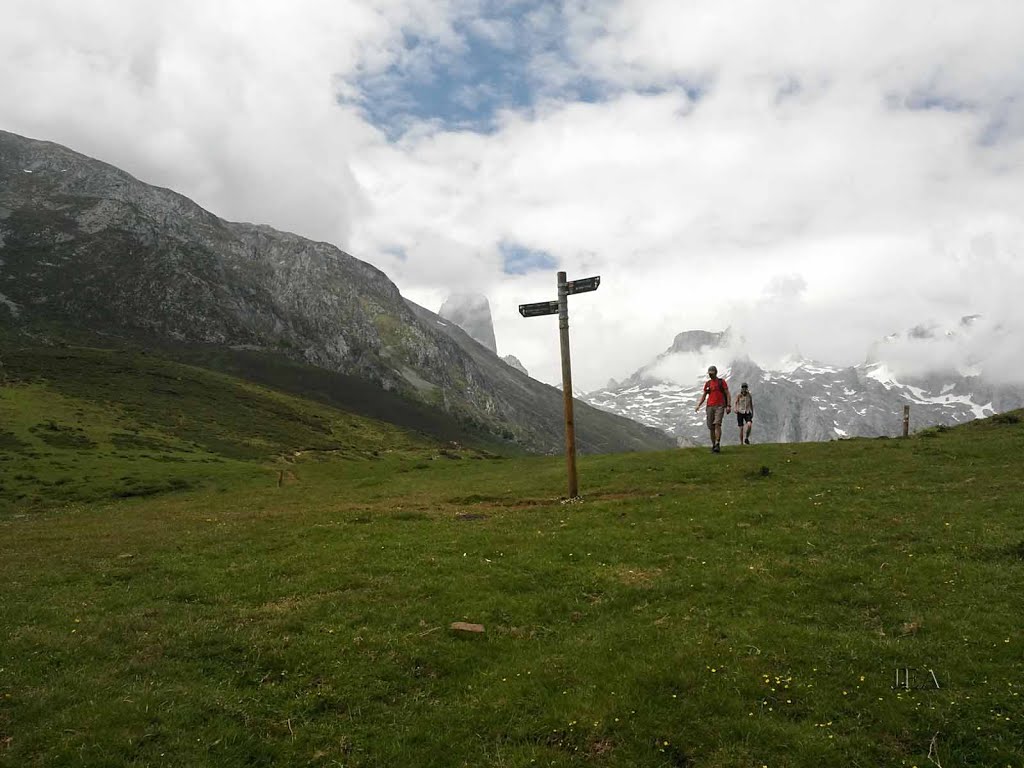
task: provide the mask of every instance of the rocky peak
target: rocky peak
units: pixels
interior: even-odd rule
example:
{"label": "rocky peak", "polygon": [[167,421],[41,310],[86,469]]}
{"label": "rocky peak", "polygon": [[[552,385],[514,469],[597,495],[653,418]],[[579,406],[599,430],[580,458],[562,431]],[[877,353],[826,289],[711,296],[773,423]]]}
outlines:
{"label": "rocky peak", "polygon": [[[620,384],[610,382],[608,388],[623,387],[648,386],[678,379],[678,372],[670,372],[676,365],[676,359],[688,355],[695,355],[705,352],[723,349],[730,339],[730,331],[727,329],[720,332],[713,332],[702,330],[690,330],[677,334],[671,346],[659,355],[651,362],[638,370]],[[717,364],[721,372],[725,373],[724,360],[707,359],[706,364]],[[698,363],[693,375],[699,379],[703,376],[705,363]]]}
{"label": "rocky peak", "polygon": [[729,340],[729,331],[715,332],[700,330],[690,330],[677,334],[672,345],[664,354],[695,353],[707,348],[713,349],[723,347]]}
{"label": "rocky peak", "polygon": [[493,322],[488,300],[484,295],[473,293],[451,294],[442,305],[438,313],[440,317],[453,323],[463,330],[472,338],[495,354],[497,353]]}
{"label": "rocky peak", "polygon": [[518,358],[512,355],[507,355],[501,358],[505,362],[510,366],[515,369],[528,376],[528,371]]}

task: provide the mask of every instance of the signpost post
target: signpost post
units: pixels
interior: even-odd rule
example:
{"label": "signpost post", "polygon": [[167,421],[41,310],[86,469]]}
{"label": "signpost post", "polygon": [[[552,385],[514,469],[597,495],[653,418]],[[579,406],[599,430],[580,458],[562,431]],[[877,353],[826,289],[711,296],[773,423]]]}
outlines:
{"label": "signpost post", "polygon": [[565,418],[565,437],[568,480],[568,498],[575,498],[579,495],[576,466],[576,453],[571,371],[567,296],[573,294],[595,291],[600,286],[600,277],[596,276],[567,282],[565,272],[557,272],[557,301],[551,301],[520,305],[519,312],[524,317],[533,317],[557,313],[559,318],[562,376],[562,384]]}

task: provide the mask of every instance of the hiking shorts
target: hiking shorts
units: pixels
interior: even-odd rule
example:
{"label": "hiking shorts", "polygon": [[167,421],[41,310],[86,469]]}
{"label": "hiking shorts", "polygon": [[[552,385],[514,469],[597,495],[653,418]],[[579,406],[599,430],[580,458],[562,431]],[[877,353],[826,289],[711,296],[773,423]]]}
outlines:
{"label": "hiking shorts", "polygon": [[752,413],[741,413],[737,412],[736,414],[738,427],[742,427],[746,423],[752,422]]}
{"label": "hiking shorts", "polygon": [[718,405],[716,406],[706,406],[706,413],[707,425],[709,429],[722,426],[725,412],[725,405]]}

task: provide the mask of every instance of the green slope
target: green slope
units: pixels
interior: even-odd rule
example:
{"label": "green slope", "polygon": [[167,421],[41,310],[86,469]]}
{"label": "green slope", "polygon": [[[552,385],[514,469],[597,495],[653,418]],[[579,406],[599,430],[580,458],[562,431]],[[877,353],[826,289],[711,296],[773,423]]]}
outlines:
{"label": "green slope", "polygon": [[[716,768],[855,766],[1024,766],[1024,477],[1024,414],[1016,412],[955,429],[933,430],[909,439],[729,448],[718,457],[697,449],[581,459],[582,502],[563,503],[564,465],[559,458],[533,457],[475,461],[433,451],[394,452],[377,461],[297,457],[290,484],[262,475],[239,477],[227,494],[211,488],[53,509],[45,514],[0,517],[4,577],[0,592],[0,765],[629,766]],[[448,628],[452,621],[480,622],[483,635],[461,635]],[[910,687],[894,687],[896,670],[910,669]]]}
{"label": "green slope", "polygon": [[47,503],[145,495],[211,484],[223,487],[267,473],[283,472],[296,453],[322,453],[341,459],[362,460],[381,456],[381,452],[426,450],[434,441],[387,424],[262,387],[239,379],[146,354],[82,348],[26,348],[0,347],[0,506],[38,507]]}

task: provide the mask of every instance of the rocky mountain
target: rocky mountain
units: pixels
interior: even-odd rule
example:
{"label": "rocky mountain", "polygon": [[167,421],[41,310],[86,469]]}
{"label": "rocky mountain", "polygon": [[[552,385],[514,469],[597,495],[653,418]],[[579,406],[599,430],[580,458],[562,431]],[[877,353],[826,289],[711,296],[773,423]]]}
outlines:
{"label": "rocky mountain", "polygon": [[528,371],[519,359],[513,355],[507,355],[502,357],[502,359],[505,363],[524,374],[528,376]]}
{"label": "rocky mountain", "polygon": [[[442,305],[438,313],[440,317],[454,324],[464,331],[473,339],[497,355],[496,339],[488,298],[481,294],[453,294],[448,297]],[[504,355],[501,359],[510,366],[528,376],[528,372],[519,359],[513,355]]]}
{"label": "rocky mountain", "polygon": [[[590,404],[661,429],[676,439],[680,445],[707,444],[708,436],[703,411],[696,413],[708,364],[716,364],[735,394],[743,381],[749,384],[755,403],[754,442],[818,441],[858,436],[869,437],[902,435],[903,406],[911,406],[911,430],[937,425],[950,425],[1024,406],[1024,387],[992,385],[981,376],[954,373],[902,380],[878,356],[882,349],[875,347],[871,361],[846,369],[795,357],[776,370],[765,370],[747,358],[728,361],[728,334],[691,331],[678,335],[669,349],[624,381],[582,396]],[[678,383],[679,375],[669,375],[672,359],[682,354],[693,374],[689,380]],[[734,419],[726,418],[723,442],[738,443],[738,432]]]}
{"label": "rocky mountain", "polygon": [[[28,338],[87,338],[98,344],[144,343],[250,351],[309,365],[347,377],[337,381],[368,382],[381,391],[446,412],[453,418],[536,452],[562,451],[561,393],[520,373],[442,318],[405,300],[384,273],[329,244],[310,240],[265,226],[224,221],[176,192],[147,185],[118,169],[57,145],[0,132],[0,331]],[[577,412],[579,448],[582,452],[652,449],[671,445],[660,432],[581,404]]]}
{"label": "rocky mountain", "polygon": [[444,301],[438,313],[440,317],[453,323],[463,330],[472,338],[487,348],[493,353],[497,354],[497,350],[492,317],[489,303],[485,295],[478,294],[452,294]]}

